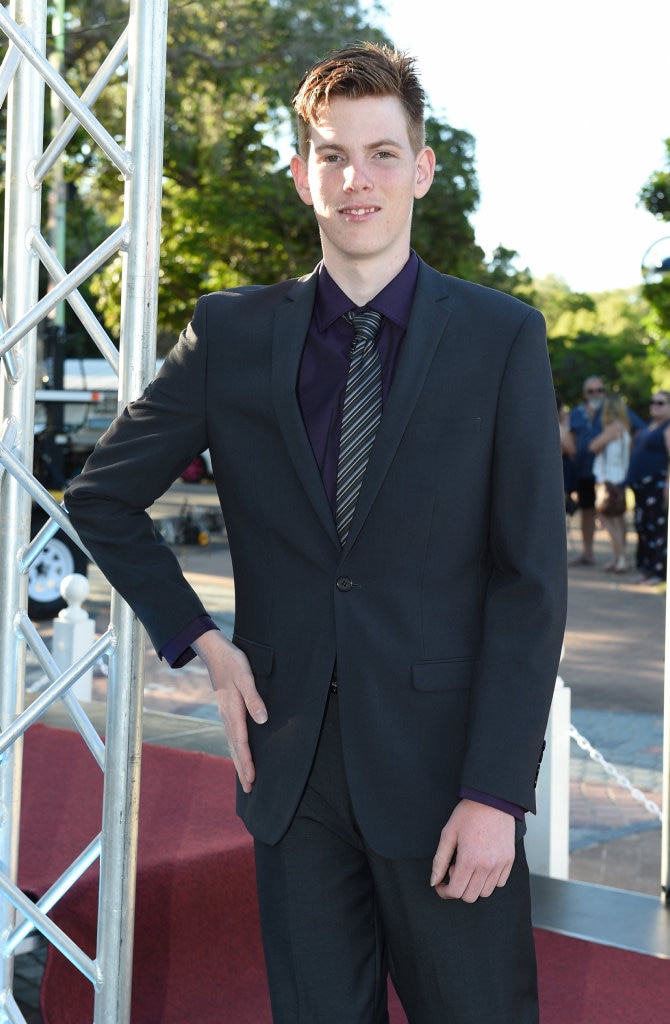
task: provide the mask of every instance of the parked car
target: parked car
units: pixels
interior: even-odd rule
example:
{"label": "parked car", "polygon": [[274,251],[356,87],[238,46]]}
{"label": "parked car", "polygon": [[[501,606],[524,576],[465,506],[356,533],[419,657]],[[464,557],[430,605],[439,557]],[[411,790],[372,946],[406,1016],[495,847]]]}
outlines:
{"label": "parked car", "polygon": [[[98,439],[111,423],[116,413],[117,393],[67,389],[60,390],[40,389],[36,393],[33,473],[36,478],[58,500],[68,483],[79,472]],[[54,618],[66,606],[59,590],[63,579],[73,573],[87,574],[88,557],[67,534],[60,530],[51,538],[30,567],[28,574],[28,613],[31,619],[38,621]],[[34,503],[31,520],[31,536],[35,536],[47,520],[47,514]]]}

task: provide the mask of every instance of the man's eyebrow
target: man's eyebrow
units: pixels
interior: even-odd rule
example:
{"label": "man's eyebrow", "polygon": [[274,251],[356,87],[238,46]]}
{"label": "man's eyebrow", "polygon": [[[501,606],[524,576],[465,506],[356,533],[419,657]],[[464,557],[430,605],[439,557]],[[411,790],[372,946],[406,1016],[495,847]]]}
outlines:
{"label": "man's eyebrow", "polygon": [[399,149],[403,148],[403,143],[392,138],[384,138],[376,142],[365,147],[366,149],[395,148]]}
{"label": "man's eyebrow", "polygon": [[[382,148],[392,148],[401,149],[403,144],[394,139],[384,139],[365,145],[364,149],[372,151]],[[344,152],[347,147],[338,143],[325,141],[315,145],[312,139],[313,148],[316,153],[327,150],[330,151]]]}
{"label": "man's eyebrow", "polygon": [[316,145],[312,139],[312,147],[315,152],[320,152],[326,150],[334,150],[338,151],[343,152],[345,147],[333,142],[324,142]]}

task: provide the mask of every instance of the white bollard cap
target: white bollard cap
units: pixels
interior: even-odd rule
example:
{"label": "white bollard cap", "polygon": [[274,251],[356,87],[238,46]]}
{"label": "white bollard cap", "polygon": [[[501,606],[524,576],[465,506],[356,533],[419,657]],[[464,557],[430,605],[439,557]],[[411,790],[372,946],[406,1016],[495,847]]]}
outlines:
{"label": "white bollard cap", "polygon": [[88,596],[90,587],[87,577],[81,574],[74,573],[64,577],[60,585],[60,592],[68,607],[60,611],[58,615],[59,620],[74,622],[88,618],[87,614],[81,606]]}

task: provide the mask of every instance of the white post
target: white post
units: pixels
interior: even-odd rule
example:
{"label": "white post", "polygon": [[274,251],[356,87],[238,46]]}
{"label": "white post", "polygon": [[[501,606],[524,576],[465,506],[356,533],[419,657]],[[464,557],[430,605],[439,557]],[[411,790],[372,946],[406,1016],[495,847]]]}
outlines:
{"label": "white post", "polygon": [[527,815],[528,830],[525,841],[526,852],[531,873],[563,879],[567,879],[569,875],[569,812],[570,790],[570,738],[571,692],[559,675],[556,681],[556,686],[546,734],[546,746],[538,781],[537,794],[537,815]]}
{"label": "white post", "polygon": [[[52,655],[59,669],[64,671],[74,664],[89,651],[94,639],[95,623],[81,606],[89,594],[89,583],[85,576],[78,574],[70,574],[63,578],[60,588],[61,594],[67,603],[67,607],[61,611],[53,622],[53,644]],[[80,701],[87,702],[92,700],[92,669],[88,668],[77,680],[70,690]]]}

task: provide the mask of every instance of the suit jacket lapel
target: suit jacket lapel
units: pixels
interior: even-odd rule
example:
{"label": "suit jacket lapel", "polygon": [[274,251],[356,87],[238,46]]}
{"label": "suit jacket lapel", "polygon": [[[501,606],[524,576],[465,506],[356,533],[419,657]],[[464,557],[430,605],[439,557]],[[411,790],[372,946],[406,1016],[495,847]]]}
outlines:
{"label": "suit jacket lapel", "polygon": [[444,277],[421,261],[414,301],[399,363],[362,484],[347,542],[350,549],[370,510],[401,440],[420,394],[436,350],[446,329],[451,313],[447,300],[448,290]]}
{"label": "suit jacket lapel", "polygon": [[297,382],[301,358],[312,315],[318,274],[314,273],[297,281],[277,313],[275,319],[272,352],[272,387],[275,409],[288,451],[305,490],[326,530],[339,548],[339,541],[332,513],[302,417],[297,396]]}

